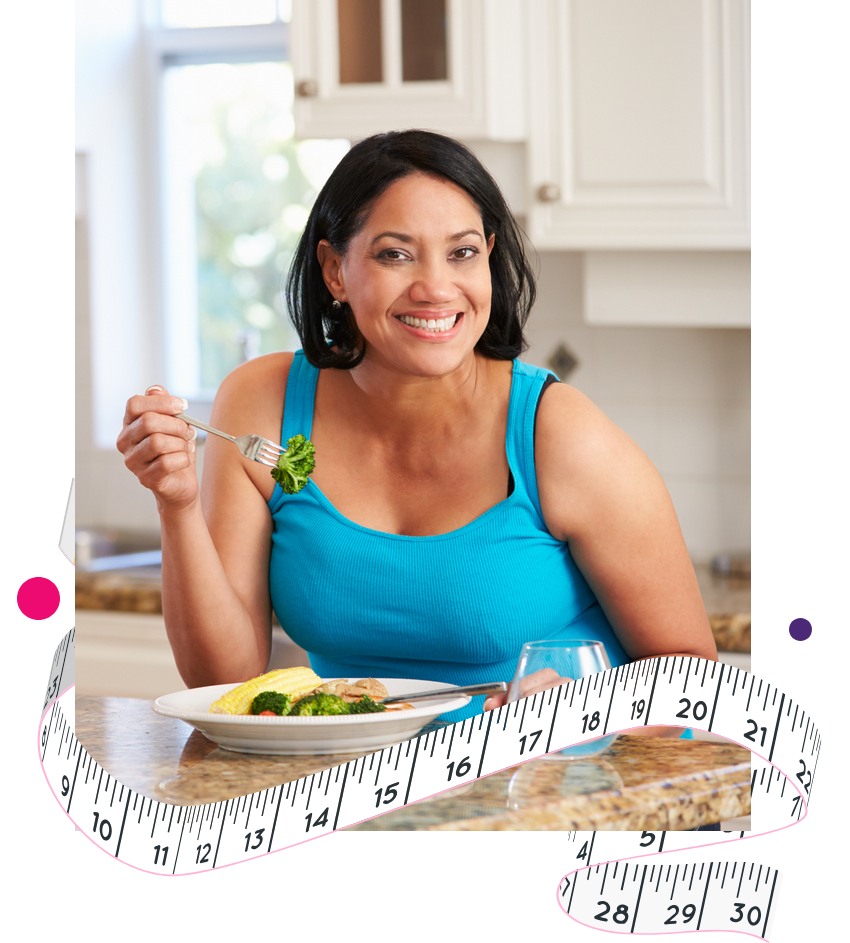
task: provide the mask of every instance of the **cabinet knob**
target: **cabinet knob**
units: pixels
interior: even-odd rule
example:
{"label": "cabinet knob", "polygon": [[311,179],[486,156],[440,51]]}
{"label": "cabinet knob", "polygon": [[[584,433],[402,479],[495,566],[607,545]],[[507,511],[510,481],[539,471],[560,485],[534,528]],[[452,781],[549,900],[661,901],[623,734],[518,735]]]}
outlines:
{"label": "cabinet knob", "polygon": [[295,86],[296,96],[304,98],[317,96],[318,92],[318,85],[316,81],[311,79],[302,79],[297,82]]}
{"label": "cabinet knob", "polygon": [[561,189],[556,183],[544,183],[537,188],[537,197],[540,202],[550,203],[559,201],[561,198]]}

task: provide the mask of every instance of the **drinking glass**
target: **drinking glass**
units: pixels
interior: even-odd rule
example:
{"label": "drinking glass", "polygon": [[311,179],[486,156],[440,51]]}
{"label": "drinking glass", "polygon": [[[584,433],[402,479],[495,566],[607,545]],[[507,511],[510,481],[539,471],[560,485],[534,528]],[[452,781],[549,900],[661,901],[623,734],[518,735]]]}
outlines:
{"label": "drinking glass", "polygon": [[[603,644],[597,640],[573,639],[564,641],[554,640],[541,640],[529,642],[523,645],[514,675],[508,690],[507,701],[510,702],[582,677],[606,670],[611,667]],[[616,735],[609,735],[569,747],[551,754],[547,754],[546,758],[557,759],[595,756],[607,750],[616,739]]]}

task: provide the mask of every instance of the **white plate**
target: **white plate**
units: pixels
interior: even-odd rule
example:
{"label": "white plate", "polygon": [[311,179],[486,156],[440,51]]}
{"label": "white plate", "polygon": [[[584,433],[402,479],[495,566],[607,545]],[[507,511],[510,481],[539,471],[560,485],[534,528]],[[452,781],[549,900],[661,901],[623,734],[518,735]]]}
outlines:
{"label": "white plate", "polygon": [[439,715],[466,706],[471,698],[467,695],[452,695],[453,686],[429,681],[402,679],[381,679],[390,694],[404,694],[446,687],[447,696],[419,702],[414,708],[361,715],[282,717],[213,714],[207,709],[217,698],[235,687],[235,683],[190,689],[163,696],[155,701],[153,708],[158,714],[179,719],[191,725],[222,748],[236,752],[281,755],[313,755],[372,752],[412,737]]}

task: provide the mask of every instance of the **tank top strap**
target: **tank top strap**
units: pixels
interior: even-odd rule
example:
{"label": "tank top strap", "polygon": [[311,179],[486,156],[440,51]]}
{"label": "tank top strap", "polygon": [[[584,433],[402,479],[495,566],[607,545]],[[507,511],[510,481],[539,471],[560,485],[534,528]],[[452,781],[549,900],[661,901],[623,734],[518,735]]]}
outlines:
{"label": "tank top strap", "polygon": [[292,435],[302,434],[309,438],[312,432],[312,427],[316,390],[319,371],[307,359],[302,350],[296,350],[287,379],[281,437],[281,443],[285,444]]}
{"label": "tank top strap", "polygon": [[[539,515],[540,509],[534,455],[534,435],[536,415],[540,396],[547,383],[558,378],[551,371],[515,360],[513,366],[506,435],[506,451],[509,465],[514,475],[514,488],[525,491]],[[287,379],[281,437],[282,444],[295,434],[311,435],[317,384],[319,372],[307,359],[302,350],[296,350]]]}
{"label": "tank top strap", "polygon": [[515,477],[514,489],[522,489],[527,495],[537,513],[541,516],[534,452],[535,425],[537,409],[542,391],[548,383],[557,380],[557,375],[546,369],[514,360],[507,424],[506,446],[508,461]]}

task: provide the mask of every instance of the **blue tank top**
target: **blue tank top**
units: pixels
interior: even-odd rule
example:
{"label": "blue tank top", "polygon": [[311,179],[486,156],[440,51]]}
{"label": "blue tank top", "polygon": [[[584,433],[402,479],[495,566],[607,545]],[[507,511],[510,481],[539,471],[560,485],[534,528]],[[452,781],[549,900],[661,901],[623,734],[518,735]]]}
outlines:
{"label": "blue tank top", "polygon": [[[513,363],[506,433],[506,453],[512,481],[510,495],[461,528],[432,536],[410,536],[381,532],[356,524],[338,512],[312,480],[296,495],[286,495],[277,484],[269,501],[273,524],[269,587],[274,611],[285,632],[309,654],[312,668],[322,677],[377,677],[418,679],[460,684],[499,680],[510,681],[522,644],[529,640],[593,638],[604,643],[613,667],[629,660],[591,590],[572,559],[568,546],[548,533],[540,509],[534,461],[534,425],[538,400],[549,372],[517,360]],[[318,371],[297,351],[287,381],[281,442],[298,433],[311,436]],[[481,711],[483,698],[477,697],[465,708],[442,717],[454,722]]]}

